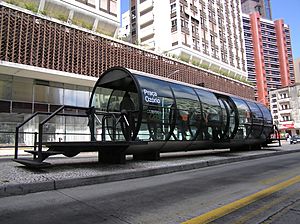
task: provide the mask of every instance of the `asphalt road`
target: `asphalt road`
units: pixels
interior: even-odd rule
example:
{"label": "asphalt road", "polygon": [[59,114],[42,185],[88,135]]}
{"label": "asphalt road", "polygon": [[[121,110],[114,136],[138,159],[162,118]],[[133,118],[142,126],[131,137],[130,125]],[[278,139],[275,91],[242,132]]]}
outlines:
{"label": "asphalt road", "polygon": [[101,184],[21,195],[0,198],[0,223],[8,224],[13,223],[74,223],[107,223],[118,224],[139,223],[143,224],[152,223],[206,223],[202,220],[208,220],[217,223],[298,223],[300,219],[300,180],[299,176],[300,170],[300,153],[289,154],[239,162],[175,173]]}

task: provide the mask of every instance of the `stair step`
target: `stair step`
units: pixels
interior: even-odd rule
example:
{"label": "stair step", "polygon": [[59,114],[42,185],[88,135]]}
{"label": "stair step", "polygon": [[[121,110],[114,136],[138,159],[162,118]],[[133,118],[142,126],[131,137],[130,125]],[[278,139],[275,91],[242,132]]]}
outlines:
{"label": "stair step", "polygon": [[[63,154],[63,151],[54,151],[51,150],[47,151],[42,151],[42,154],[45,155],[54,155]],[[38,151],[36,150],[24,150],[24,152],[30,153],[34,155],[37,155],[38,153]]]}
{"label": "stair step", "polygon": [[47,167],[51,166],[51,164],[46,162],[40,162],[36,160],[28,159],[11,159],[14,161],[26,166],[36,168],[40,168]]}

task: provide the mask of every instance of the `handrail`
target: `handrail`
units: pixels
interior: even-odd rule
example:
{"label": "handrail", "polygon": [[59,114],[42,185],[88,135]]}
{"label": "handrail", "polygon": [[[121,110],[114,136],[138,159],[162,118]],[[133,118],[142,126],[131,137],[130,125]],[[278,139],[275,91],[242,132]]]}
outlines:
{"label": "handrail", "polygon": [[[20,134],[19,129],[31,120],[38,115],[50,115],[54,113],[52,112],[36,112],[33,114],[28,118],[16,127],[15,136],[15,153],[14,158],[17,159],[18,157],[18,144],[19,132]],[[73,116],[82,117],[86,117],[86,115],[77,114],[67,113],[61,113],[60,116]],[[85,110],[88,108],[81,107],[67,106],[67,108],[74,109],[80,109]],[[36,134],[33,132],[34,133],[27,132],[25,133],[32,134]]]}
{"label": "handrail", "polygon": [[104,114],[102,118],[102,131],[101,140],[104,141],[105,141],[105,122],[107,118],[112,117],[113,121],[113,127],[112,140],[115,141],[116,137],[116,121],[117,123],[116,118],[117,117],[113,114],[111,114],[107,113],[109,114]]}
{"label": "handrail", "polygon": [[[39,123],[39,127],[38,134],[39,132],[38,141],[38,159],[41,163],[42,161],[42,149],[43,131],[43,125],[46,123],[64,109],[78,109],[87,111],[91,108],[84,107],[72,106],[67,105],[63,105],[55,111],[49,116],[45,119]],[[89,115],[82,115],[80,116],[86,117]]]}
{"label": "handrail", "polygon": [[19,129],[23,126],[28,122],[38,115],[43,114],[48,115],[46,114],[50,114],[50,112],[36,112],[28,118],[16,127],[15,138],[15,153],[14,158],[17,159],[18,157],[18,143],[19,133]]}
{"label": "handrail", "polygon": [[[95,140],[94,125],[94,119],[96,118],[99,123],[102,124],[102,131],[101,135],[102,141],[105,141],[105,123],[109,117],[113,119],[113,127],[112,140],[115,141],[116,139],[116,127],[119,122],[123,119],[125,121],[125,125],[130,126],[129,122],[126,116],[127,113],[121,112],[110,112],[104,111],[99,112],[98,110],[96,113],[94,108],[63,105],[53,112],[36,112],[16,127],[15,138],[15,154],[14,158],[17,159],[18,157],[18,146],[19,148],[18,142],[20,131],[19,133],[20,128],[31,120],[38,115],[49,115],[45,119],[40,122],[38,128],[38,132],[33,132],[30,134],[34,134],[34,151],[38,150],[37,151],[37,160],[42,162],[43,158],[42,150],[43,144],[43,134],[52,134],[47,132],[43,133],[43,126],[51,119],[57,115],[62,116],[70,116],[85,117],[89,117],[89,124],[91,131],[90,136],[91,134],[91,141]],[[61,112],[65,109],[72,109],[83,110],[86,114],[62,113]],[[102,115],[102,122],[96,115]],[[77,133],[75,134],[81,135],[81,133]]]}

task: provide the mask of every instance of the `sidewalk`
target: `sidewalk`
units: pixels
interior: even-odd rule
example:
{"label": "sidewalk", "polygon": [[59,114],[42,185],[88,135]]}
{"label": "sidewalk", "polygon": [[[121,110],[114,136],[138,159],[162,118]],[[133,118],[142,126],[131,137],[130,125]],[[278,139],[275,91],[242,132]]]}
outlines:
{"label": "sidewalk", "polygon": [[51,190],[109,182],[135,178],[144,177],[163,174],[194,169],[211,166],[246,160],[291,153],[300,152],[300,144],[291,145],[284,142],[282,147],[274,146],[255,151],[231,152],[228,150],[205,150],[199,151],[161,154],[161,161],[134,161],[131,156],[127,156],[127,160],[126,164],[118,165],[109,165],[98,163],[97,153],[83,153],[78,156],[71,158],[60,156],[46,159],[54,166],[38,170],[33,170],[12,161],[14,150],[4,150],[0,149],[0,197]]}

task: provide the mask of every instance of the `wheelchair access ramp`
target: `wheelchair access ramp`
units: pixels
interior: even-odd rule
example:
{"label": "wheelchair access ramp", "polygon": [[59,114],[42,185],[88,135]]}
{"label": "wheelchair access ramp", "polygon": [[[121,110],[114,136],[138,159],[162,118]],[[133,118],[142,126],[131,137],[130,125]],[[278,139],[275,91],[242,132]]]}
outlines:
{"label": "wheelchair access ramp", "polygon": [[[63,155],[67,157],[73,157],[77,155],[81,152],[98,152],[98,156],[99,162],[105,163],[122,164],[126,162],[126,151],[129,146],[134,145],[147,145],[148,141],[135,140],[130,136],[124,136],[123,133],[117,130],[116,126],[123,122],[123,127],[128,123],[126,129],[131,130],[131,127],[127,121],[126,114],[119,112],[97,112],[92,108],[77,107],[64,105],[52,113],[46,113],[38,112],[34,114],[22,123],[16,127],[15,146],[15,155],[13,161],[14,161],[29,167],[38,168],[45,167],[51,165],[50,163],[44,162],[48,157],[56,155]],[[48,133],[44,133],[44,125],[56,116],[65,116],[82,117],[87,120],[90,131],[89,137],[90,141],[86,140],[80,140],[72,141],[68,140],[62,141],[60,140],[55,142],[51,141],[47,142],[43,136]],[[25,150],[25,152],[32,154],[33,158],[31,159],[27,158],[19,158],[18,153],[20,128],[40,114],[47,117],[39,123],[38,132],[34,132],[34,141],[33,150]],[[96,136],[95,132],[95,123],[98,122],[101,132],[99,141]],[[81,112],[76,114],[64,113],[64,109],[73,109]],[[109,118],[111,122],[107,122]],[[76,133],[77,135],[82,133]]]}
{"label": "wheelchair access ramp", "polygon": [[14,159],[12,160],[26,166],[36,168],[41,168],[46,167],[52,164],[43,161],[51,156],[60,154],[69,157],[73,157],[77,155],[81,152],[98,152],[98,156],[99,162],[103,163],[120,164],[126,164],[126,149],[131,145],[146,145],[148,142],[140,141],[120,141],[116,142],[106,141],[88,141],[86,142],[49,142],[44,145],[48,148],[48,150],[39,152],[35,150],[24,150],[33,155],[33,159],[24,158],[20,158]]}

